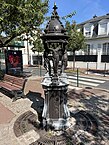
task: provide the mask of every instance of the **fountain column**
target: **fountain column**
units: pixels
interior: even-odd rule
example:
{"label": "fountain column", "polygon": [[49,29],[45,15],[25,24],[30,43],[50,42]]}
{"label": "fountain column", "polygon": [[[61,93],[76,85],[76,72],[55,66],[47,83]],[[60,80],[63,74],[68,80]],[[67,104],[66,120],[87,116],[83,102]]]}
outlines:
{"label": "fountain column", "polygon": [[67,99],[68,81],[67,76],[64,72],[65,67],[66,69],[67,63],[67,55],[66,46],[68,42],[68,37],[64,28],[59,18],[57,11],[57,7],[58,6],[54,5],[52,14],[51,18],[46,27],[45,32],[41,37],[43,41],[44,47],[44,56],[43,54],[44,60],[44,66],[47,72],[46,73],[42,81],[42,86],[44,90],[45,96],[44,106],[42,115],[43,121],[43,126],[49,128],[56,130],[61,130],[66,128],[70,126],[69,120],[70,116],[70,114],[67,105]]}

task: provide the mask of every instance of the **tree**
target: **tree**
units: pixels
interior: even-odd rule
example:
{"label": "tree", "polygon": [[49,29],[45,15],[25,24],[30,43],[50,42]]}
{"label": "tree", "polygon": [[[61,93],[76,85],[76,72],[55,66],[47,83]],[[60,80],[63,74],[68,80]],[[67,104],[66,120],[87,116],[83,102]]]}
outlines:
{"label": "tree", "polygon": [[65,26],[68,33],[69,38],[68,43],[68,50],[72,51],[73,53],[73,71],[75,68],[75,51],[77,51],[81,49],[85,49],[85,38],[82,33],[83,32],[79,32],[77,29],[77,26],[75,22],[75,20],[71,25],[69,21],[67,21]]}
{"label": "tree", "polygon": [[8,45],[10,41],[17,37],[17,36],[21,36],[21,34],[27,34],[32,35],[33,31],[33,30],[37,30],[38,27],[43,23],[44,19],[44,15],[47,13],[48,9],[48,0],[13,0],[0,0],[0,45],[1,47],[4,46]]}
{"label": "tree", "polygon": [[35,52],[33,53],[38,52],[38,64],[40,64],[39,60],[40,62],[39,57],[39,52],[42,52],[44,49],[42,41],[40,37],[41,33],[39,29],[36,34],[31,38],[33,38],[32,41],[32,45],[33,43],[32,51]]}

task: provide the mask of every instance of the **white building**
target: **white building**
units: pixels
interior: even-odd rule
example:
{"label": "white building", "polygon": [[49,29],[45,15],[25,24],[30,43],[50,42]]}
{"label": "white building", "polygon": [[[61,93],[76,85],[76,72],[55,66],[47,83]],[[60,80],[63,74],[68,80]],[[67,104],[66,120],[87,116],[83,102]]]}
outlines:
{"label": "white building", "polygon": [[[79,24],[78,23],[79,30],[81,30],[82,31],[86,41],[87,47],[87,51],[83,52],[81,49],[79,52],[76,52],[77,55],[81,55],[79,54],[85,55],[89,55],[90,58],[92,55],[93,59],[95,55],[96,59],[96,62],[90,61],[90,60],[88,61],[89,65],[89,68],[98,69],[104,69],[105,63],[106,62],[107,69],[109,69],[109,14],[105,14],[107,15],[101,16],[99,17],[95,16],[91,19],[86,21]],[[76,62],[76,66],[86,68],[87,62],[77,61]]]}
{"label": "white building", "polygon": [[[22,35],[23,37],[23,41],[24,39],[23,44],[24,48],[22,49],[22,48],[18,50],[22,50],[23,63],[23,65],[29,65],[27,64],[31,65],[35,65],[38,64],[38,58],[39,60],[38,55],[42,56],[42,53],[37,54],[39,53],[35,51],[35,52],[32,51],[32,47],[33,47],[32,43],[29,43],[30,38],[32,42],[33,39],[37,39],[37,37],[33,38],[24,34]],[[33,32],[36,33],[38,32]]]}

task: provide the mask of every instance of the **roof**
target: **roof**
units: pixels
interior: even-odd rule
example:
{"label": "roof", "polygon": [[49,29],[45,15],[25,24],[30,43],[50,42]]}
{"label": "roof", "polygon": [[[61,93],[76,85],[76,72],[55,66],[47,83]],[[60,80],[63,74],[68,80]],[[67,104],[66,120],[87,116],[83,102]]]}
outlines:
{"label": "roof", "polygon": [[102,20],[103,19],[109,19],[109,13],[105,14],[107,15],[99,16],[99,17],[95,15],[92,19],[85,21],[77,25],[80,26],[78,25],[83,25],[87,23],[95,23]]}

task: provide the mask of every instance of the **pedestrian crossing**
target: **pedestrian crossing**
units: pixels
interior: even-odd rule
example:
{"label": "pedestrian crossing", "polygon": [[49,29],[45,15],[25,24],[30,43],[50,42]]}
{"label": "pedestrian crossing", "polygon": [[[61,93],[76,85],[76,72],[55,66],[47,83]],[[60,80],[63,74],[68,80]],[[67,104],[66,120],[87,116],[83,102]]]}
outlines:
{"label": "pedestrian crossing", "polygon": [[77,82],[80,88],[81,87],[96,87],[100,85],[101,84],[105,83],[106,81],[106,79],[93,77],[85,76],[78,76],[78,83],[77,80],[77,76],[75,75],[70,76],[69,74],[68,78],[69,82],[69,88],[76,87],[77,87]]}

